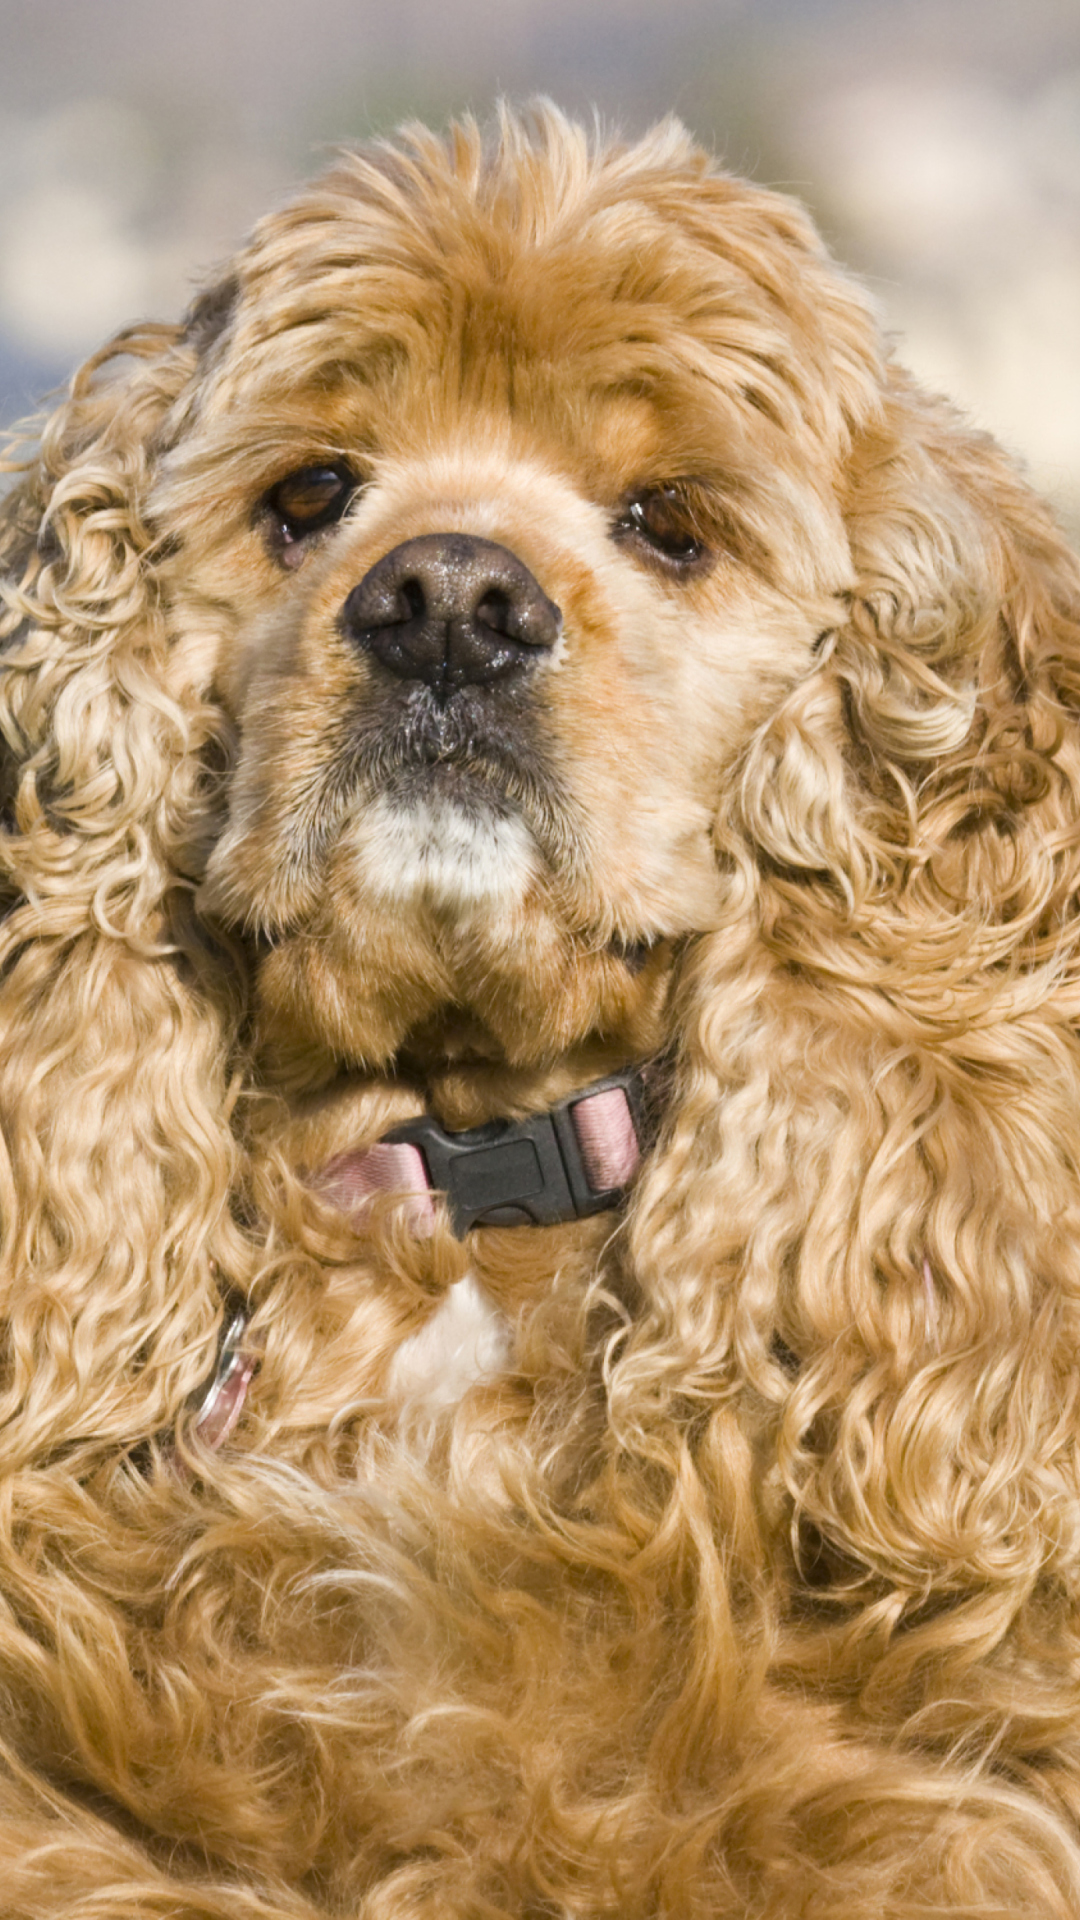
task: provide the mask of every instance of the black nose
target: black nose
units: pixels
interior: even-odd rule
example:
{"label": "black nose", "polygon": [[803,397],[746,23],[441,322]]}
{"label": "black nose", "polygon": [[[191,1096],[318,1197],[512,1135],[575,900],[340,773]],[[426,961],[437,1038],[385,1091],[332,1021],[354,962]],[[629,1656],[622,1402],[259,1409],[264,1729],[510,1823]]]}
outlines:
{"label": "black nose", "polygon": [[340,620],[342,631],[356,645],[372,653],[386,669],[403,680],[420,680],[442,697],[466,685],[482,685],[519,674],[555,646],[563,618],[525,565],[509,549],[485,539],[458,533],[419,536],[396,547],[379,559],[345,600]]}

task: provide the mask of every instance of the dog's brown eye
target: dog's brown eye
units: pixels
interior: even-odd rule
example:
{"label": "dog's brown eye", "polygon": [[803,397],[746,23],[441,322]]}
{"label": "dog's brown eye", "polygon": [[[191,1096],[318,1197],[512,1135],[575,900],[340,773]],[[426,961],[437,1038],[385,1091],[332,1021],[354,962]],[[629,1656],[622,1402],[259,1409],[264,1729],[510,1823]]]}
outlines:
{"label": "dog's brown eye", "polygon": [[615,528],[616,535],[643,542],[653,554],[675,569],[691,567],[705,559],[707,551],[695,528],[688,504],[678,489],[673,487],[659,487],[644,490],[629,500]]}
{"label": "dog's brown eye", "polygon": [[266,497],[268,508],[275,519],[285,542],[294,542],[331,524],[342,516],[357,485],[355,477],[344,463],[302,467],[275,484]]}

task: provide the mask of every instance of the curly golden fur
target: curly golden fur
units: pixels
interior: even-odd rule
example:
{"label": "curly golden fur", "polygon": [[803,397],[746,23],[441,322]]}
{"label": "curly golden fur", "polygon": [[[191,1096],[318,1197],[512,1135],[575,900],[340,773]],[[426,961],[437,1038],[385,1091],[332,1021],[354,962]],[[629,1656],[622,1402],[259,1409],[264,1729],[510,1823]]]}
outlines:
{"label": "curly golden fur", "polygon": [[[3,506],[5,803],[0,1064],[3,1351],[0,1540],[0,1903],[7,1920],[422,1920],[914,1920],[937,1914],[1075,1920],[1080,1893],[1080,574],[1046,512],[996,449],[895,366],[870,309],[791,202],[718,172],[672,123],[631,147],[600,144],[547,110],[354,153],[256,233],[182,326],[135,326],[81,370]],[[671,1058],[664,1125],[624,1211],[565,1226],[416,1234],[392,1197],[348,1211],[320,1172],[423,1109],[455,1128],[537,1110],[631,1060]],[[472,720],[427,719],[420,748],[341,609],[382,555],[436,533],[508,549],[564,617],[559,641]],[[216,1454],[191,1420],[230,1293],[246,1295],[260,1367],[237,1430]],[[426,1336],[439,1375],[439,1303],[470,1273],[507,1353],[426,1399],[405,1359]]]}

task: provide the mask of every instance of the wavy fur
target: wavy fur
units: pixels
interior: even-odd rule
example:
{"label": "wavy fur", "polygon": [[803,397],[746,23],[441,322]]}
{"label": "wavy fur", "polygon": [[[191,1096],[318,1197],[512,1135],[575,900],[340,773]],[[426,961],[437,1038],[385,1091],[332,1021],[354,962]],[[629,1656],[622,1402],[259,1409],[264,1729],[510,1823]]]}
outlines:
{"label": "wavy fur", "polygon": [[[631,148],[603,144],[546,110],[356,153],[257,233],[182,326],[132,329],[79,373],[3,506],[5,791],[0,1069],[3,1348],[0,1639],[3,1911],[14,1920],[495,1916],[775,1920],[1075,1915],[1080,1905],[1080,1322],[1080,729],[1080,573],[1045,512],[994,447],[891,363],[864,297],[837,272],[797,207],[716,172],[672,122]],[[346,590],[390,546],[444,526],[508,544],[565,610],[563,648],[498,765],[467,772],[518,864],[498,874],[450,788],[457,823],[396,897],[385,835],[421,832],[389,776],[378,679],[340,641]],[[453,1126],[538,1108],[617,1064],[666,1049],[674,1065],[664,1127],[624,1218],[417,1240],[392,1202],[344,1215],[316,1171],[429,1103]],[[444,1411],[394,1401],[395,1358],[467,1271],[502,1314],[513,1358]],[[217,1455],[190,1424],[229,1292],[247,1296],[262,1364],[240,1428]],[[346,514],[297,555],[276,547],[267,490],[293,468],[347,459],[359,485]],[[677,480],[711,568],[679,578],[619,514],[636,487]]]}

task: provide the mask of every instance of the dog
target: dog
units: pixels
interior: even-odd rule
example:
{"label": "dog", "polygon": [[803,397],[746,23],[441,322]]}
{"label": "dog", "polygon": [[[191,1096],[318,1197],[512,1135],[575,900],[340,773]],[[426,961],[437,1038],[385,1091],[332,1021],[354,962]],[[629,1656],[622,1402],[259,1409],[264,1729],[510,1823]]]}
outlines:
{"label": "dog", "polygon": [[262,225],[180,325],[134,325],[80,370],[4,500],[1,1211],[3,1221],[2,1908],[9,1920],[317,1920],[557,1920],[925,1920],[928,1915],[1073,1917],[1080,1909],[1080,571],[1045,509],[999,450],[898,366],[869,304],[792,201],[721,172],[673,121],[628,146],[593,137],[549,107],[359,149]]}

